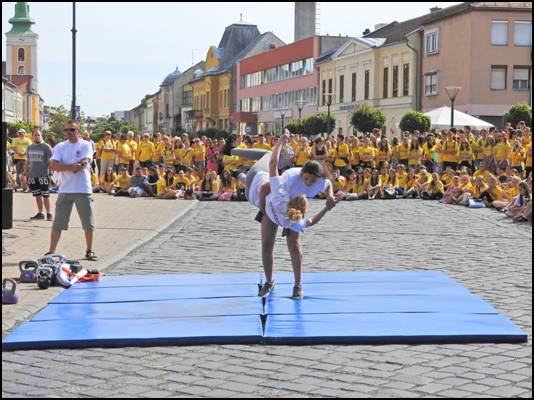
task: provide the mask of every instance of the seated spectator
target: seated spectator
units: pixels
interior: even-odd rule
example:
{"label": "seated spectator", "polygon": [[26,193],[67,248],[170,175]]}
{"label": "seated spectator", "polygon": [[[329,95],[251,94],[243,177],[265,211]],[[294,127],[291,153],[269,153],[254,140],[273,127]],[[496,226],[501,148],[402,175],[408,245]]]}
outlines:
{"label": "seated spectator", "polygon": [[495,207],[494,203],[500,207],[505,206],[502,205],[503,193],[502,189],[499,185],[497,178],[491,176],[488,182],[488,189],[482,193],[480,197],[484,202],[487,207]]}
{"label": "seated spectator", "polygon": [[367,189],[368,194],[368,198],[371,200],[377,198],[381,199],[383,196],[382,187],[382,183],[379,175],[379,171],[377,169],[373,169],[372,174],[369,180],[369,185]]}
{"label": "seated spectator", "polygon": [[236,190],[236,187],[234,179],[231,175],[230,171],[224,170],[221,179],[221,183],[220,187],[218,201],[229,201],[233,199],[234,194]]}
{"label": "seated spectator", "polygon": [[417,196],[417,191],[415,190],[415,186],[417,181],[419,177],[416,174],[414,169],[413,168],[409,168],[405,183],[404,190],[403,198],[416,198]]}
{"label": "seated spectator", "polygon": [[121,166],[119,172],[119,176],[115,180],[113,184],[115,188],[115,192],[114,196],[130,196],[129,192],[131,177],[128,173],[128,170],[126,166]]}
{"label": "seated spectator", "polygon": [[150,167],[148,176],[148,180],[147,187],[146,186],[147,195],[153,197],[157,196],[157,184],[160,179],[158,172],[156,167]]}
{"label": "seated spectator", "polygon": [[117,177],[115,173],[114,174],[113,169],[112,167],[108,167],[105,172],[101,175],[100,180],[99,192],[104,192],[110,194],[114,194],[115,190],[114,183],[116,181]]}
{"label": "seated spectator", "polygon": [[396,194],[399,196],[403,196],[404,194],[406,183],[407,183],[408,175],[406,171],[406,167],[402,164],[398,164],[396,168],[396,175],[397,181]]}
{"label": "seated spectator", "polygon": [[443,198],[445,191],[444,186],[440,178],[438,173],[432,173],[432,179],[429,183],[424,186],[422,191],[421,196],[424,200],[439,200]]}
{"label": "seated spectator", "polygon": [[530,191],[528,185],[524,182],[519,183],[519,193],[513,200],[510,205],[509,205],[502,210],[509,216],[513,217],[515,221],[528,221],[528,208],[530,203],[530,216],[531,214],[531,203],[532,199]]}
{"label": "seated spectator", "polygon": [[396,173],[394,169],[389,169],[388,173],[382,183],[383,199],[394,199],[397,197],[397,193],[398,183]]}
{"label": "seated spectator", "polygon": [[141,166],[134,169],[134,174],[131,178],[129,193],[131,198],[139,197],[143,197],[148,195],[147,191],[148,189],[148,178],[141,173]]}
{"label": "seated spectator", "polygon": [[158,181],[157,186],[157,197],[161,199],[178,199],[182,195],[182,191],[176,188],[175,178],[173,169],[169,168],[165,172],[164,176]]}
{"label": "seated spectator", "polygon": [[454,198],[458,191],[460,187],[460,176],[456,175],[455,175],[450,183],[448,184],[447,189],[443,197],[442,202],[445,204],[454,204],[455,202]]}
{"label": "seated spectator", "polygon": [[467,205],[469,200],[473,195],[473,186],[470,179],[469,175],[462,175],[460,178],[460,187],[456,191],[455,195],[453,196],[454,204],[463,205]]}
{"label": "seated spectator", "polygon": [[194,198],[201,201],[208,201],[217,200],[219,195],[219,184],[217,179],[217,175],[216,171],[212,170],[207,172],[204,179],[200,182],[199,190],[194,192],[193,195]]}

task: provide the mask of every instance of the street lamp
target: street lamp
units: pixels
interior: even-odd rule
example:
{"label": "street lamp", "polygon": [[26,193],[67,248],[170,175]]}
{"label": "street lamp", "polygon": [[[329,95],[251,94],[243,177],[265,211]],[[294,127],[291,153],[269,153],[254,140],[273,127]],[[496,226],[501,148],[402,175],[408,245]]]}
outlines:
{"label": "street lamp", "polygon": [[304,101],[301,96],[297,102],[297,107],[299,114],[299,121],[301,118],[301,112],[303,108],[305,102]]}
{"label": "street lamp", "polygon": [[74,1],[72,5],[73,7],[73,26],[71,31],[72,33],[72,91],[71,116],[71,120],[76,120],[76,31],[77,33],[76,26],[76,4]]}
{"label": "street lamp", "polygon": [[281,131],[283,134],[284,130],[284,118],[288,110],[284,109],[283,109],[279,111],[281,112],[280,113],[282,121],[282,126]]}
{"label": "street lamp", "polygon": [[453,128],[454,124],[454,102],[459,92],[462,88],[463,87],[455,86],[448,86],[450,87],[445,87],[445,90],[448,96],[451,101],[451,120],[450,127]]}

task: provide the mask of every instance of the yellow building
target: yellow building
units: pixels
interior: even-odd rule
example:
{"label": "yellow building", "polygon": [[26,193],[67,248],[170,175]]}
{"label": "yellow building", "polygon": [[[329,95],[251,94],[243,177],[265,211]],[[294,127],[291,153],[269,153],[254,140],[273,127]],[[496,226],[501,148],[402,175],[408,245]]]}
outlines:
{"label": "yellow building", "polygon": [[319,71],[319,112],[328,111],[328,94],[332,95],[330,110],[331,115],[336,119],[336,128],[333,133],[353,134],[354,130],[351,124],[351,118],[356,106],[361,103],[366,103],[375,108],[382,110],[386,117],[386,131],[389,136],[399,133],[399,124],[403,115],[416,107],[414,85],[416,73],[415,57],[413,52],[404,42],[387,43],[386,39],[350,38],[342,46],[325,54],[316,61]]}
{"label": "yellow building", "polygon": [[217,48],[211,46],[207,54],[205,62],[205,73],[200,74],[192,81],[191,85],[193,92],[193,118],[195,126],[195,131],[200,129],[213,127],[222,130],[229,130],[230,126],[230,106],[229,102],[230,90],[231,73],[226,71],[222,71],[221,59],[217,54]]}
{"label": "yellow building", "polygon": [[231,114],[235,111],[236,105],[234,89],[237,85],[236,63],[242,59],[266,51],[284,44],[280,39],[270,32],[260,34],[257,25],[247,23],[242,20],[226,27],[218,47],[212,46],[208,50],[205,61],[204,69],[197,69],[190,84],[193,90],[193,107],[192,114],[194,131],[206,128],[215,128],[231,132],[236,130],[231,120]]}

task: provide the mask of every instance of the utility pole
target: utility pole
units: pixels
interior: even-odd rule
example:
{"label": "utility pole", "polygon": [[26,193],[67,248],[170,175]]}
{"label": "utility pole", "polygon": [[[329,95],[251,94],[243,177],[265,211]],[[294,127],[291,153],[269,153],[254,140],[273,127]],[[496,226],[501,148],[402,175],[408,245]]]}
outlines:
{"label": "utility pole", "polygon": [[76,26],[76,2],[73,2],[73,27],[71,31],[72,33],[72,91],[71,116],[71,120],[76,120],[76,31],[77,33]]}

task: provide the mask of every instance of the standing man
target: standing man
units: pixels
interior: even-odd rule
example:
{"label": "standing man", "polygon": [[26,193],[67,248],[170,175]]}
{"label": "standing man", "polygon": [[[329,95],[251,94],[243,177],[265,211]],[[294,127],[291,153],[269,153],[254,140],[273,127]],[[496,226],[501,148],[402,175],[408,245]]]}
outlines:
{"label": "standing man", "polygon": [[16,168],[16,173],[17,175],[16,180],[18,187],[25,189],[27,188],[27,183],[23,181],[22,177],[25,164],[27,157],[27,153],[28,147],[32,144],[32,140],[26,137],[26,133],[25,129],[21,128],[17,132],[17,138],[14,139],[11,146],[14,150],[13,162]]}
{"label": "standing man", "polygon": [[68,224],[73,205],[75,204],[82,223],[83,230],[85,231],[86,249],[85,259],[95,261],[99,259],[92,250],[93,235],[95,224],[92,188],[90,174],[90,164],[92,160],[93,150],[90,143],[80,138],[79,126],[76,122],[71,120],[66,123],[64,131],[67,140],[57,145],[54,149],[53,155],[49,165],[50,171],[57,171],[62,173],[61,183],[56,204],[56,216],[52,227],[49,252],[54,254],[61,235],[61,230],[68,230]]}
{"label": "standing man", "polygon": [[51,222],[53,217],[50,211],[49,188],[49,182],[48,163],[52,156],[52,149],[50,145],[44,142],[41,133],[39,129],[35,129],[32,136],[33,144],[28,147],[27,156],[28,156],[24,165],[24,176],[28,183],[31,191],[36,200],[38,211],[36,215],[29,219],[41,220],[45,219],[43,212],[43,203],[46,210],[46,219]]}
{"label": "standing man", "polygon": [[103,133],[103,137],[100,142],[101,154],[101,168],[99,171],[99,178],[103,175],[107,169],[111,167],[113,169],[115,165],[116,148],[116,144],[113,140],[111,131],[108,130]]}

